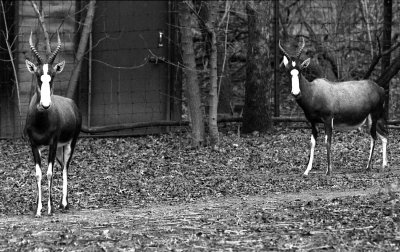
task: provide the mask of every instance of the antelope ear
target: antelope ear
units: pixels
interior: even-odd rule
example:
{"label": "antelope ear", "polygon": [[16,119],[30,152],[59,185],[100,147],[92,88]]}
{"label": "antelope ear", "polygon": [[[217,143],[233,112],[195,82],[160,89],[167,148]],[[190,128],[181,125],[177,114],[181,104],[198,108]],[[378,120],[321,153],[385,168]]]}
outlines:
{"label": "antelope ear", "polygon": [[55,70],[57,74],[62,72],[64,68],[65,64],[65,61],[61,61],[63,62],[58,63],[54,66],[54,70]]}
{"label": "antelope ear", "polygon": [[36,65],[28,60],[27,58],[25,61],[27,68],[30,73],[35,73],[37,69]]}
{"label": "antelope ear", "polygon": [[300,68],[300,69],[304,69],[307,68],[310,63],[310,58],[307,58],[306,60],[301,63]]}

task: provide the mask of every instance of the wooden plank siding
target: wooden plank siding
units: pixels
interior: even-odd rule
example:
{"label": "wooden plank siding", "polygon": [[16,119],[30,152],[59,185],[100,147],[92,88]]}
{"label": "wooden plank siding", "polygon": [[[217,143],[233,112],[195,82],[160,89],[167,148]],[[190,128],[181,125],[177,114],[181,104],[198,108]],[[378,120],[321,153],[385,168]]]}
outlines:
{"label": "wooden plank siding", "polygon": [[[171,23],[171,1],[97,1],[91,39],[93,44],[91,54],[85,55],[79,79],[79,84],[74,98],[82,113],[84,127],[98,127],[123,124],[172,120],[179,120],[181,116],[181,78],[171,78],[177,76],[175,67],[162,61],[155,63],[147,60],[153,54],[169,61],[176,59],[174,38],[178,36]],[[27,58],[36,63],[28,42],[31,31],[33,35],[33,42],[42,57],[46,58],[46,46],[43,32],[30,1],[14,1],[12,17],[14,30],[14,34],[17,38],[15,45],[15,63],[18,75],[21,113],[17,113],[16,99],[12,94],[16,94],[9,76],[13,73],[9,71],[0,78],[1,101],[0,106],[0,138],[13,138],[22,136],[30,100],[33,94],[36,81],[31,73],[27,70],[25,62]],[[84,8],[87,1],[66,0],[62,1],[36,0],[37,6],[43,10],[46,27],[50,37],[52,51],[57,45],[57,31],[59,31],[62,44],[61,49],[56,58],[55,63],[65,60],[66,64],[63,72],[54,78],[54,94],[65,96],[74,65],[75,53],[79,43],[83,20],[86,15]],[[162,127],[151,127],[132,130],[126,128],[115,135],[159,133],[169,129]],[[3,52],[0,58],[7,58],[7,53]],[[164,34],[160,42],[160,33]]]}

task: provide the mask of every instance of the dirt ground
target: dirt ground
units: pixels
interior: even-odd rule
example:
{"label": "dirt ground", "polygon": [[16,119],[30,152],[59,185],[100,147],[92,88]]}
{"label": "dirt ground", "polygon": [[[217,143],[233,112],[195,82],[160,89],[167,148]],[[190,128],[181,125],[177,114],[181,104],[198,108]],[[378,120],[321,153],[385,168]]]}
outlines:
{"label": "dirt ground", "polygon": [[[284,212],[287,203],[337,199],[343,197],[367,197],[380,191],[380,188],[370,188],[362,190],[328,191],[312,191],[285,194],[279,193],[271,194],[264,197],[248,197],[214,198],[194,203],[167,205],[156,204],[144,207],[130,206],[125,206],[121,208],[84,210],[71,210],[66,213],[57,212],[52,216],[45,215],[41,218],[36,218],[32,215],[26,216],[12,216],[0,219],[0,251],[13,251],[17,250],[28,251],[133,251],[137,250],[154,251],[174,251],[191,250],[195,251],[246,250],[278,250],[297,249],[304,250],[335,249],[331,247],[312,247],[313,243],[305,243],[300,247],[292,247],[284,239],[280,242],[283,234],[275,229],[267,230],[258,230],[255,224],[251,229],[246,224],[250,214],[256,217],[259,210],[264,215],[271,215]],[[268,224],[277,227],[291,226],[291,222],[279,221]],[[314,237],[320,235],[316,233]]]}
{"label": "dirt ground", "polygon": [[[44,200],[43,218],[35,218],[33,213],[36,195],[36,184],[29,146],[23,141],[0,141],[0,251],[322,251],[391,251],[400,250],[400,132],[393,130],[388,151],[390,168],[382,171],[380,167],[382,162],[379,143],[377,148],[372,171],[365,171],[370,143],[364,132],[336,133],[333,147],[333,176],[325,177],[326,157],[322,136],[317,144],[315,166],[308,177],[303,177],[309,146],[309,130],[284,128],[271,133],[258,136],[249,135],[238,137],[233,133],[222,134],[220,150],[208,148],[195,149],[189,147],[189,139],[181,135],[171,134],[130,138],[80,138],[69,175],[69,190],[71,209],[64,213],[56,209],[53,216],[46,215],[46,179],[43,180]],[[61,172],[56,170],[54,182],[54,196],[57,203],[61,194]]]}

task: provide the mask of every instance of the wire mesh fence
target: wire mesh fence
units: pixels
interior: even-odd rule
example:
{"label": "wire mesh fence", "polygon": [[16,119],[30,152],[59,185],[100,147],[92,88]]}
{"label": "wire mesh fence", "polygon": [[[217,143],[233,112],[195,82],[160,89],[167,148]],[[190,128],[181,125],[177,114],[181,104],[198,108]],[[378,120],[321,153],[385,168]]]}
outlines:
{"label": "wire mesh fence", "polygon": [[[182,104],[172,105],[171,101],[186,101],[185,92],[174,86],[182,80],[177,77],[176,65],[171,65],[161,60],[150,61],[140,70],[128,68],[147,62],[151,55],[166,59],[170,58],[172,50],[179,50],[179,41],[173,39],[179,31],[179,23],[171,17],[177,16],[177,10],[172,10],[162,1],[138,1],[126,2],[100,1],[94,21],[93,54],[86,59],[86,64],[82,72],[82,80],[86,81],[90,79],[98,81],[80,87],[80,93],[77,97],[84,112],[84,121],[90,123],[103,122],[99,124],[119,123],[124,124],[135,121],[152,120],[177,120],[187,118],[187,108],[183,102],[183,117],[171,114]],[[321,77],[336,81],[362,79],[366,74],[374,57],[382,53],[383,15],[383,1],[365,0],[354,1],[336,0],[280,0],[278,13],[274,13],[274,1],[260,1],[257,11],[264,19],[263,31],[268,47],[267,53],[271,63],[268,69],[269,101],[272,115],[274,106],[278,107],[281,116],[300,117],[304,115],[290,94],[289,80],[274,61],[275,53],[280,57],[281,53],[275,51],[274,17],[279,20],[278,38],[294,49],[300,37],[305,38],[306,44],[302,59],[311,58],[311,65],[306,77],[310,79]],[[13,41],[12,51],[20,84],[20,96],[21,116],[17,110],[15,80],[5,39],[0,39],[0,97],[0,137],[14,137],[20,135],[31,92],[32,77],[25,72],[24,60],[30,53],[26,44],[28,35],[32,29],[36,32],[39,50],[44,53],[44,46],[36,17],[28,1],[3,1],[5,8],[2,12],[8,23],[0,22],[0,29],[5,32],[6,24]],[[221,41],[227,38],[227,45],[220,48],[227,56],[228,83],[221,87],[220,104],[240,116],[241,110],[234,108],[243,106],[245,96],[247,36],[246,1],[230,1],[230,19],[223,15],[226,7],[225,2],[221,2],[220,18],[226,20],[221,25]],[[63,44],[61,56],[67,61],[67,67],[58,78],[55,92],[64,96],[69,77],[69,73],[74,65],[74,55],[82,26],[81,20],[84,3],[72,1],[37,1],[44,11],[51,35],[60,28]],[[198,71],[201,75],[204,107],[207,105],[208,85],[208,49],[202,32],[199,27],[199,23],[194,23],[192,28],[197,31],[194,39]],[[400,119],[400,79],[396,75],[390,82],[390,96],[389,119]],[[400,32],[400,1],[393,1],[392,16],[392,45],[397,45]],[[369,77],[372,81],[377,79],[381,73],[381,64],[377,64]],[[392,60],[400,54],[400,49],[396,49],[391,52]],[[273,76],[275,66],[280,74],[280,78]],[[276,90],[273,85],[275,77],[279,82]],[[123,79],[126,74],[130,75],[127,80]],[[144,107],[139,111],[135,108],[139,106]],[[124,70],[117,67],[129,67]],[[146,91],[141,95],[140,90]],[[274,96],[275,91],[280,95]],[[163,17],[158,19],[153,16]]]}

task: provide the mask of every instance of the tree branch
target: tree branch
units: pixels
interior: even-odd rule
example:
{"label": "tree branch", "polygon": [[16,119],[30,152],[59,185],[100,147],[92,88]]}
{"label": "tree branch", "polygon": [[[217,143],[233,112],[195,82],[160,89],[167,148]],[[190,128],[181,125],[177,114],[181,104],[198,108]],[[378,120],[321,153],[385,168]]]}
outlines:
{"label": "tree branch", "polygon": [[42,29],[44,35],[45,37],[46,51],[49,55],[51,52],[50,41],[47,29],[45,24],[44,17],[44,12],[40,13],[40,11],[38,7],[34,1],[32,0],[30,0],[31,4],[38,18],[40,26]]}
{"label": "tree branch", "polygon": [[19,116],[21,116],[20,94],[19,85],[18,76],[16,68],[14,61],[14,58],[12,54],[12,48],[9,42],[9,33],[6,16],[5,12],[4,5],[3,1],[1,0],[1,5],[3,17],[3,20],[5,28],[5,33],[4,35],[8,53],[12,67],[15,80],[16,93],[17,97],[17,107]]}
{"label": "tree branch", "polygon": [[73,71],[72,71],[70,80],[68,84],[67,95],[67,97],[72,98],[74,95],[75,91],[77,87],[78,80],[82,66],[82,61],[87,45],[92,28],[92,24],[94,16],[96,0],[90,0],[88,7],[87,14],[86,14],[84,26],[76,55],[75,60],[75,65]]}
{"label": "tree branch", "polygon": [[376,66],[379,62],[382,57],[389,54],[400,46],[400,42],[396,42],[390,49],[375,55],[374,56],[368,70],[367,71],[363,77],[363,79],[367,79],[370,77]]}

